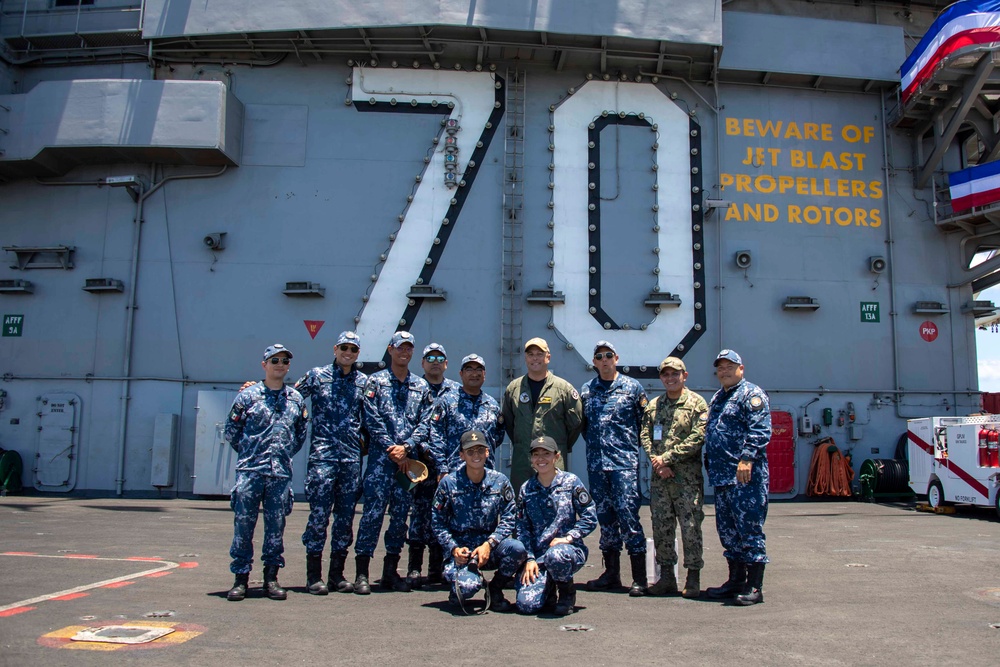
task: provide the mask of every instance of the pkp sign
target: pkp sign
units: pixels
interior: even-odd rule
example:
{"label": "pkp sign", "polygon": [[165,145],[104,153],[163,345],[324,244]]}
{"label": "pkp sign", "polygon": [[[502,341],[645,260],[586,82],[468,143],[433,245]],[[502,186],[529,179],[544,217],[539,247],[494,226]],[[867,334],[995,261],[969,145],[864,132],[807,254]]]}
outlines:
{"label": "pkp sign", "polygon": [[928,342],[933,342],[938,336],[938,329],[934,322],[929,321],[925,321],[920,324],[919,332],[922,339]]}

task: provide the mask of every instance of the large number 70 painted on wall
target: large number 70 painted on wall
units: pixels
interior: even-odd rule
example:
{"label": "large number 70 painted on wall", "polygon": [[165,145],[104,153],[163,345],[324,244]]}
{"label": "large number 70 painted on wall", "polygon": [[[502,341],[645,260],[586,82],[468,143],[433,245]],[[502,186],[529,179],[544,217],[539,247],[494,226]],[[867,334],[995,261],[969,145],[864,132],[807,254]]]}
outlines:
{"label": "large number 70 painted on wall", "polygon": [[[553,108],[553,151],[552,238],[554,245],[552,278],[555,289],[566,293],[565,304],[553,307],[553,321],[561,336],[584,352],[601,338],[615,343],[622,364],[631,366],[632,374],[655,374],[656,365],[668,351],[682,356],[705,331],[700,138],[699,126],[654,85],[591,81]],[[376,341],[369,349],[381,349],[396,329],[411,327],[421,301],[411,304],[407,296],[410,284],[428,284],[472,186],[504,113],[505,83],[501,77],[488,72],[412,71],[356,68],[352,77],[352,101],[359,111],[430,113],[457,120],[463,129],[457,135],[461,187],[446,187],[443,142],[439,144],[413,194],[406,216],[356,325],[361,339]],[[658,221],[658,285],[679,297],[680,305],[666,308],[644,329],[624,329],[614,322],[601,305],[598,285],[609,269],[600,267],[592,248],[600,246],[600,193],[590,186],[599,170],[600,130],[615,122],[649,126],[659,132],[656,144],[655,198]]]}

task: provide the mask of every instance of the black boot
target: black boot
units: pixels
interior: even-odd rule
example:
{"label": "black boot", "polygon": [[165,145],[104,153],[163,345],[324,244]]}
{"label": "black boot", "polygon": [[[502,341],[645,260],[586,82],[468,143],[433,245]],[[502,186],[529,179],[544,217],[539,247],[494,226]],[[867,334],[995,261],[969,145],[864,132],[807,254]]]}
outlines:
{"label": "black boot", "polygon": [[274,565],[265,565],[263,575],[263,588],[268,598],[275,600],[284,600],[288,597],[286,590],[282,588],[278,582],[277,577],[279,567]]}
{"label": "black boot", "polygon": [[421,580],[421,571],[425,546],[420,544],[410,544],[408,551],[408,561],[406,583],[413,589],[420,589],[422,585]]}
{"label": "black boot", "polygon": [[385,556],[382,576],[380,582],[380,586],[383,591],[410,592],[411,588],[405,579],[399,577],[397,570],[400,558],[399,554]]}
{"label": "black boot", "polygon": [[513,579],[513,577],[502,575],[498,571],[494,576],[488,586],[489,598],[489,609],[493,611],[503,613],[511,610],[512,605],[504,596],[504,589]]}
{"label": "black boot", "polygon": [[354,593],[360,595],[369,595],[371,591],[369,580],[369,566],[371,557],[358,555],[355,559],[356,561],[356,579],[354,583]]}
{"label": "black boot", "polygon": [[735,604],[742,606],[748,606],[764,602],[762,591],[762,584],[765,567],[765,563],[751,563],[747,565],[747,581],[742,593],[736,596],[735,600]]}
{"label": "black boot", "polygon": [[242,601],[245,597],[249,580],[249,573],[235,574],[235,580],[233,586],[227,593],[227,599],[230,601]]}
{"label": "black boot", "polygon": [[620,572],[620,551],[602,551],[605,570],[598,578],[587,582],[587,589],[593,591],[599,591],[612,590],[622,587]]}
{"label": "black boot", "polygon": [[322,552],[317,553],[307,553],[307,564],[306,568],[307,574],[307,589],[310,594],[317,595],[328,595],[328,588],[321,578],[322,566]]}
{"label": "black boot", "polygon": [[327,585],[328,589],[343,593],[350,593],[354,592],[354,585],[343,577],[343,573],[347,556],[346,552],[331,553]]}
{"label": "black boot", "polygon": [[729,570],[729,578],[722,586],[709,588],[705,591],[707,596],[712,599],[730,599],[742,592],[747,580],[747,565],[733,560],[728,560]]}
{"label": "black boot", "polygon": [[430,545],[428,551],[428,568],[427,585],[440,585],[444,582],[443,575],[443,563],[444,551],[440,544],[435,542]]}
{"label": "black boot", "polygon": [[639,554],[630,554],[630,559],[633,581],[629,591],[629,596],[634,597],[646,596],[648,583],[647,577],[646,556],[645,552]]}
{"label": "black boot", "polygon": [[557,605],[557,588],[556,584],[552,578],[548,576],[544,593],[544,601],[539,613],[553,613]]}
{"label": "black boot", "polygon": [[553,611],[556,616],[565,616],[575,612],[575,606],[576,594],[574,585],[572,580],[565,582],[557,582],[556,587],[558,595],[558,600]]}

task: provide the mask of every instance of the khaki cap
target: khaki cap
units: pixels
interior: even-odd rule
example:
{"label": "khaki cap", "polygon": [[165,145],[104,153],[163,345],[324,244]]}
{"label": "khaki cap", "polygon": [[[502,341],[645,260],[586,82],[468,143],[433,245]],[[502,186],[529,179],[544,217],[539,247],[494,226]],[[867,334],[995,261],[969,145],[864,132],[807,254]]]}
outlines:
{"label": "khaki cap", "polygon": [[539,337],[536,337],[529,340],[525,343],[524,350],[527,351],[530,347],[535,346],[539,348],[547,354],[550,353],[549,347],[547,343],[544,339]]}
{"label": "khaki cap", "polygon": [[686,372],[686,367],[684,363],[680,358],[671,356],[666,358],[660,363],[658,369],[661,373],[663,370],[668,368],[678,370],[682,372]]}

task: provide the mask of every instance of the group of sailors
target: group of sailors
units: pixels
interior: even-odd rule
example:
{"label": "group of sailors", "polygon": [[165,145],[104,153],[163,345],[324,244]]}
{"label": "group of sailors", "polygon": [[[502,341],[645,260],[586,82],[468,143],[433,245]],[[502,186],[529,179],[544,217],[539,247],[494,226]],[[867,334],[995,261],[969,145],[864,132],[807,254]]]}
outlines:
{"label": "group of sailors", "polygon": [[[743,606],[762,602],[768,483],[766,447],[771,435],[767,393],[744,379],[742,358],[734,350],[721,350],[714,363],[721,387],[709,403],[685,386],[688,375],[683,359],[668,356],[657,368],[665,393],[650,401],[639,382],[618,371],[618,353],[611,341],[596,342],[592,362],[597,375],[578,390],[549,370],[550,350],[544,338],[533,338],[524,343],[526,374],[509,383],[500,403],[483,391],[487,365],[479,354],[468,354],[460,362],[460,383],[444,378],[449,360],[444,346],[433,342],[422,349],[422,378],[408,370],[416,347],[412,333],[396,331],[387,347],[388,367],[369,376],[356,368],[362,342],[354,331],[344,331],[337,338],[332,364],[311,369],[292,386],[284,384],[294,354],[281,344],[268,345],[263,356],[264,381],[246,384],[233,402],[224,436],[239,455],[231,503],[235,516],[230,568],[236,579],[227,596],[232,602],[245,599],[253,558],[253,535],[261,507],[264,515],[263,588],[268,598],[287,599],[276,575],[284,564],[283,533],[292,505],[292,457],[304,446],[311,421],[305,492],[311,510],[302,540],[306,550],[306,588],[310,594],[371,594],[370,567],[387,512],[381,590],[404,592],[427,585],[448,584],[450,602],[462,609],[481,590],[486,589],[486,607],[494,611],[572,613],[576,608],[574,577],[590,556],[584,540],[600,524],[604,573],[585,584],[590,591],[622,589],[621,550],[626,549],[631,567],[630,597],[679,594],[699,598],[701,590],[704,467],[715,490],[717,528],[729,566],[728,581],[704,594]],[[639,518],[639,451],[642,447],[652,462],[650,489],[654,545],[660,578],[649,586],[645,536]],[[569,455],[580,435],[585,440],[589,489],[568,468]],[[495,454],[506,434],[512,442],[511,479],[495,470]],[[682,589],[674,575],[676,524],[680,523],[686,578]],[[355,550],[353,582],[343,574],[352,542]],[[359,497],[364,504],[355,544],[352,520]],[[409,548],[404,577],[398,573],[404,544]],[[329,535],[329,567],[324,581],[323,555]],[[517,596],[512,604],[503,594],[512,584]],[[483,572],[496,570],[488,584]]]}

